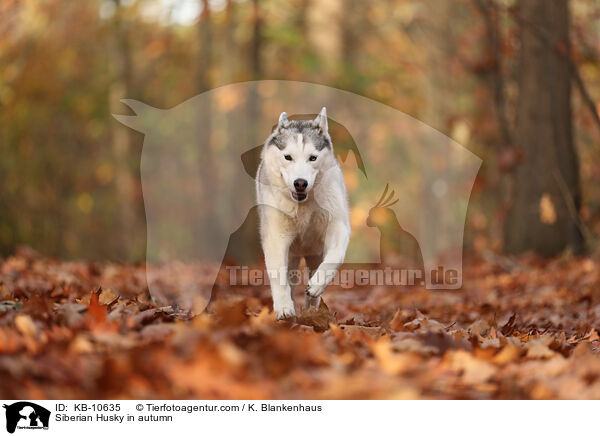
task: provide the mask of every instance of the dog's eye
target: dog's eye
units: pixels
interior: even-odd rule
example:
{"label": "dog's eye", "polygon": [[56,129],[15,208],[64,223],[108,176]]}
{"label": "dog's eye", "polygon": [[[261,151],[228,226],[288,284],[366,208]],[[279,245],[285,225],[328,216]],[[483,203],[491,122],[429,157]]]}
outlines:
{"label": "dog's eye", "polygon": [[284,158],[289,161],[293,160],[292,159],[292,156],[290,155],[285,155]]}
{"label": "dog's eye", "polygon": [[317,156],[313,155],[309,157],[309,161],[315,161],[317,160]]}

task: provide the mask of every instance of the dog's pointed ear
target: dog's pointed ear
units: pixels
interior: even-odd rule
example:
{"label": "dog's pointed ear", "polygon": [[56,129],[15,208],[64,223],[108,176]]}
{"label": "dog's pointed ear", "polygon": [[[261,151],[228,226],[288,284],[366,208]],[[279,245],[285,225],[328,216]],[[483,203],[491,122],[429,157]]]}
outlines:
{"label": "dog's pointed ear", "polygon": [[328,127],[327,114],[326,107],[323,107],[320,112],[314,120],[313,122],[316,126],[320,128],[323,133],[328,133]]}
{"label": "dog's pointed ear", "polygon": [[282,112],[280,115],[277,128],[285,128],[289,126],[289,121],[287,117],[287,113],[286,112]]}

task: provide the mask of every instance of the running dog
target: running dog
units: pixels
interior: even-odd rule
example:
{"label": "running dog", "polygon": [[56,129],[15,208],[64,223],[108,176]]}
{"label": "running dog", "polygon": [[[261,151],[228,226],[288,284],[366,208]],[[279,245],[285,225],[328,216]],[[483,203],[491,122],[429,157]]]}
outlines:
{"label": "running dog", "polygon": [[350,228],[348,198],[342,171],[336,159],[328,129],[327,115],[325,106],[314,120],[289,120],[285,111],[281,114],[277,125],[264,144],[256,179],[256,192],[259,209],[260,236],[273,299],[273,307],[278,319],[293,318],[296,313],[287,271],[297,271],[300,260],[304,258],[310,274],[306,291],[305,307],[314,304],[318,307],[321,294],[334,277],[339,266],[343,263],[350,236]]}

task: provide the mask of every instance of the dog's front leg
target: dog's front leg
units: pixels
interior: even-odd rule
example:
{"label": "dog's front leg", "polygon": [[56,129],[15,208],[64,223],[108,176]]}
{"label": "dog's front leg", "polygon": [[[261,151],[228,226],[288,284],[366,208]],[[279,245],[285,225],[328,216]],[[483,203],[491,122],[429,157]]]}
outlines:
{"label": "dog's front leg", "polygon": [[288,280],[288,254],[292,238],[286,235],[276,234],[270,234],[267,232],[263,241],[263,249],[265,256],[265,262],[270,282],[273,303],[273,307],[278,319],[290,318],[295,316],[295,309]]}
{"label": "dog's front leg", "polygon": [[344,221],[340,220],[330,222],[325,235],[324,248],[324,256],[322,262],[309,280],[307,290],[307,294],[314,298],[319,297],[334,277],[340,265],[343,263],[350,236],[350,228]]}

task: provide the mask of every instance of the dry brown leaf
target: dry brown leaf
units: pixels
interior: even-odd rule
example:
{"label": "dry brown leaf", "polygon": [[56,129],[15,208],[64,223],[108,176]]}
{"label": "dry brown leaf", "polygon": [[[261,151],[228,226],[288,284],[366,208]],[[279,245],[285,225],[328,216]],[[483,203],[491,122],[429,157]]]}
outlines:
{"label": "dry brown leaf", "polygon": [[329,329],[329,324],[336,324],[337,322],[336,318],[330,313],[328,308],[323,299],[322,298],[318,309],[316,309],[312,306],[307,309],[304,308],[296,320],[298,324],[312,326],[316,332],[323,332]]}
{"label": "dry brown leaf", "polygon": [[459,372],[464,383],[471,384],[480,384],[487,381],[497,372],[497,368],[493,365],[483,360],[473,357],[473,355],[463,350],[459,350],[455,351],[450,351],[444,356],[444,360],[448,366],[450,370]]}
{"label": "dry brown leaf", "polygon": [[516,361],[520,357],[521,353],[521,349],[512,345],[507,345],[502,348],[498,354],[496,354],[492,360],[492,362],[501,365],[505,365],[512,362]]}
{"label": "dry brown leaf", "polygon": [[371,349],[380,367],[382,368],[384,372],[390,375],[397,375],[417,365],[421,361],[411,353],[394,353],[390,342],[389,337],[383,337],[371,344]]}
{"label": "dry brown leaf", "polygon": [[346,325],[340,325],[341,330],[348,335],[352,335],[356,333],[360,333],[365,334],[372,337],[379,337],[384,334],[384,330],[380,327],[371,327],[356,325],[350,325],[344,324]]}
{"label": "dry brown leaf", "polygon": [[537,339],[527,342],[527,350],[526,357],[534,359],[548,359],[559,356],[558,354],[549,348],[547,344],[544,341]]}
{"label": "dry brown leaf", "polygon": [[469,326],[468,330],[471,335],[476,336],[480,336],[484,337],[488,334],[490,330],[490,326],[488,322],[482,319],[479,319],[474,322]]}
{"label": "dry brown leaf", "polygon": [[33,320],[27,315],[20,314],[16,316],[14,321],[16,327],[19,332],[25,336],[35,338],[38,336],[38,329]]}
{"label": "dry brown leaf", "polygon": [[106,305],[100,304],[99,300],[99,296],[101,292],[101,289],[97,291],[90,294],[90,301],[88,307],[88,312],[96,323],[101,324],[106,322],[107,310]]}
{"label": "dry brown leaf", "polygon": [[215,311],[220,323],[226,326],[235,326],[243,324],[248,318],[246,311],[246,304],[244,300],[240,299],[233,300],[222,300],[217,302],[215,306]]}

